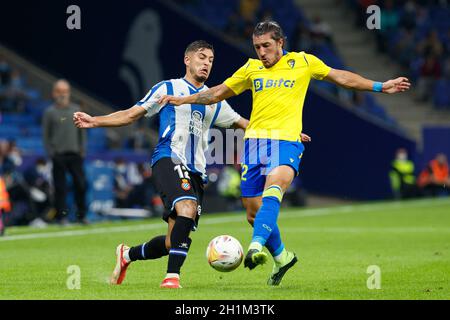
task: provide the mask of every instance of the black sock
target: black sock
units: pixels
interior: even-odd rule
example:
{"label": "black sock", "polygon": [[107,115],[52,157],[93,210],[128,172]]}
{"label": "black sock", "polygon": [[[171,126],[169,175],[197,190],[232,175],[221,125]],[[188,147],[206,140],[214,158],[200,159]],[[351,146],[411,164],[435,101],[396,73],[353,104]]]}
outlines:
{"label": "black sock", "polygon": [[174,273],[179,274],[181,267],[186,259],[189,248],[191,243],[191,239],[189,238],[189,234],[193,226],[194,222],[191,218],[184,217],[179,215],[176,219],[171,235],[171,249],[169,252],[169,256],[167,273]]}
{"label": "black sock", "polygon": [[166,237],[164,234],[159,236],[155,237],[148,242],[134,247],[130,248],[129,252],[129,256],[131,261],[141,260],[156,259],[169,254],[169,253],[165,245],[165,241]]}

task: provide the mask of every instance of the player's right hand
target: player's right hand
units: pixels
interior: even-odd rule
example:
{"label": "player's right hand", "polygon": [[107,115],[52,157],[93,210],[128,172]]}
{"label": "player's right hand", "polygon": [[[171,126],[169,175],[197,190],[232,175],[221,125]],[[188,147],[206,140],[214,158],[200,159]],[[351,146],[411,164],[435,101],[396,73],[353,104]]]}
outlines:
{"label": "player's right hand", "polygon": [[303,142],[311,142],[311,137],[309,135],[302,133],[300,135],[302,143]]}
{"label": "player's right hand", "polygon": [[164,95],[158,100],[158,104],[161,106],[165,106],[166,104],[170,104],[176,106],[183,104],[183,97],[177,97],[169,95]]}
{"label": "player's right hand", "polygon": [[95,122],[93,117],[83,112],[75,112],[73,116],[73,120],[76,127],[81,128],[91,128],[95,127]]}

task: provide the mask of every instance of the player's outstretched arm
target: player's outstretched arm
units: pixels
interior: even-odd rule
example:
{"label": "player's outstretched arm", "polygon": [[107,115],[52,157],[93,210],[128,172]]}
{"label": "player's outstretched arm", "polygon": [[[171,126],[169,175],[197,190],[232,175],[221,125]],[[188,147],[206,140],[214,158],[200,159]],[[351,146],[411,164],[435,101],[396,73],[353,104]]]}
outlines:
{"label": "player's outstretched arm", "polygon": [[202,104],[207,105],[216,103],[236,95],[233,91],[224,84],[219,85],[193,95],[182,97],[177,97],[168,95],[164,95],[158,100],[158,104],[162,106],[168,103],[176,106],[184,104]]}
{"label": "player's outstretched arm", "polygon": [[401,77],[387,81],[382,83],[373,81],[365,78],[355,73],[343,70],[331,69],[329,73],[324,79],[328,81],[336,84],[342,87],[349,89],[367,91],[373,91],[386,93],[390,94],[402,92],[409,90],[411,85],[409,81],[406,77]]}
{"label": "player's outstretched arm", "polygon": [[143,107],[136,105],[128,109],[112,113],[108,115],[102,116],[97,116],[93,117],[83,112],[78,112],[74,113],[73,118],[74,124],[79,128],[111,127],[116,127],[125,126],[130,124],[145,115],[146,111]]}

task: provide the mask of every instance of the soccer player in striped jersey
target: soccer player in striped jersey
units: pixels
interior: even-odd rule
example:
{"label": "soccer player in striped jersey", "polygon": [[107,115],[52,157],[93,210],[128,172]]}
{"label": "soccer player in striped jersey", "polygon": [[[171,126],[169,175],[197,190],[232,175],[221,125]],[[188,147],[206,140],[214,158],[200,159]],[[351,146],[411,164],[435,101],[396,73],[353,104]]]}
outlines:
{"label": "soccer player in striped jersey", "polygon": [[204,41],[195,41],[188,46],[185,52],[186,75],[182,78],[163,81],[155,85],[142,100],[129,109],[116,112],[106,116],[93,117],[81,112],[74,113],[74,122],[78,128],[109,127],[129,125],[143,116],[151,117],[159,112],[159,141],[153,153],[151,161],[156,187],[161,196],[166,208],[163,218],[168,224],[168,234],[155,237],[146,243],[132,247],[121,244],[116,248],[116,265],[110,280],[111,284],[122,284],[128,267],[132,261],[154,259],[169,255],[167,274],[160,286],[164,288],[181,288],[179,280],[180,270],[187,256],[191,243],[190,232],[196,229],[201,212],[203,193],[203,187],[207,180],[205,151],[208,146],[208,136],[211,126],[245,128],[249,121],[235,112],[226,101],[206,105],[186,104],[176,108],[169,104],[162,106],[157,101],[164,95],[187,96],[209,89],[204,84],[210,73],[214,58],[213,46]]}
{"label": "soccer player in striped jersey", "polygon": [[[242,167],[241,181],[242,199],[247,211],[247,219],[253,226],[253,237],[243,264],[251,270],[267,261],[267,254],[261,250],[265,246],[274,258],[274,266],[268,281],[268,285],[279,285],[286,271],[298,261],[294,253],[286,250],[281,238],[277,222],[283,194],[298,173],[304,147],[299,138],[302,128],[302,113],[305,96],[311,79],[326,80],[348,89],[380,92],[391,94],[405,91],[410,88],[409,79],[401,77],[383,82],[376,82],[351,72],[331,68],[315,56],[304,52],[288,52],[284,50],[285,38],[279,24],[273,21],[265,21],[257,24],[253,34],[253,43],[258,59],[250,59],[228,79],[223,83],[210,89],[187,97],[165,96],[158,101],[162,104],[167,103],[174,105],[190,103],[199,104],[212,104],[242,93],[246,90],[252,90],[253,103],[249,126],[246,130]],[[267,157],[253,156],[262,149],[266,150]]]}

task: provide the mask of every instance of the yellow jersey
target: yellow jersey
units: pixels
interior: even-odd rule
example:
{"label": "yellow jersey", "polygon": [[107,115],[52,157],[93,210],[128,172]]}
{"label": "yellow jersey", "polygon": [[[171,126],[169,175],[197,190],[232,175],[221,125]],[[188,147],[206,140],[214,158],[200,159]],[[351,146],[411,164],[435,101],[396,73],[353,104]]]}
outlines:
{"label": "yellow jersey", "polygon": [[225,85],[237,95],[248,89],[252,90],[253,105],[249,125],[246,130],[245,138],[262,138],[292,141],[298,141],[302,130],[302,112],[306,94],[311,78],[321,80],[329,74],[331,68],[315,56],[304,52],[287,52],[272,68],[265,68],[259,59],[249,59],[247,63],[235,72],[231,77],[224,81]]}

